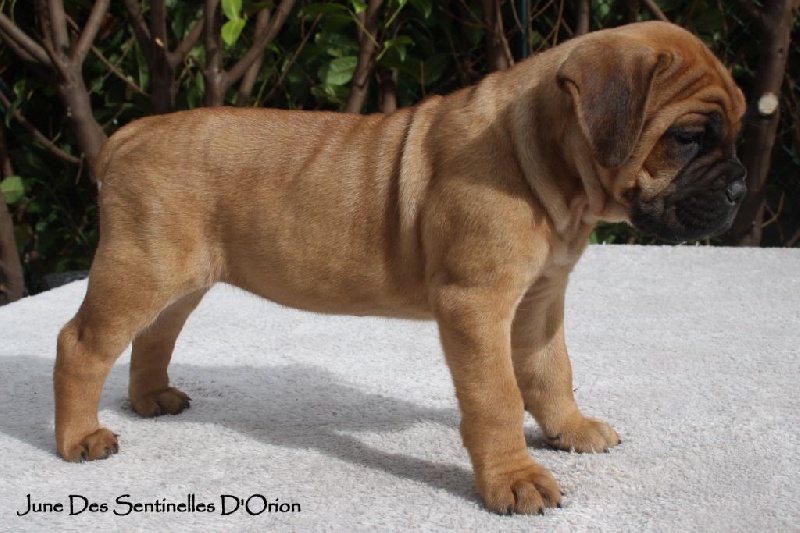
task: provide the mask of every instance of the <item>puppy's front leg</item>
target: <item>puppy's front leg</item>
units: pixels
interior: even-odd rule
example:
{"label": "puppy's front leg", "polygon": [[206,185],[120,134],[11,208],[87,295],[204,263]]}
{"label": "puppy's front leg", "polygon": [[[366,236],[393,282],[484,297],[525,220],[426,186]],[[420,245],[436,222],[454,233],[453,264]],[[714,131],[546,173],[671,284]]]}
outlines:
{"label": "puppy's front leg", "polygon": [[544,507],[554,507],[560,503],[559,486],[549,471],[534,462],[528,453],[522,429],[524,412],[523,401],[516,383],[510,351],[510,332],[514,306],[518,295],[500,294],[492,290],[447,286],[435,291],[434,306],[446,359],[451,371],[462,415],[461,428],[462,438],[471,458],[479,490],[488,509],[501,515],[514,512],[527,514],[540,513]]}
{"label": "puppy's front leg", "polygon": [[542,278],[535,283],[517,307],[512,327],[512,340],[513,360],[517,379],[526,407],[536,419],[543,432],[548,443],[557,448],[580,452],[597,452],[604,451],[620,442],[618,435],[612,427],[604,422],[583,416],[579,410],[573,395],[571,367],[564,338],[564,301],[567,279],[566,274],[552,278]]}

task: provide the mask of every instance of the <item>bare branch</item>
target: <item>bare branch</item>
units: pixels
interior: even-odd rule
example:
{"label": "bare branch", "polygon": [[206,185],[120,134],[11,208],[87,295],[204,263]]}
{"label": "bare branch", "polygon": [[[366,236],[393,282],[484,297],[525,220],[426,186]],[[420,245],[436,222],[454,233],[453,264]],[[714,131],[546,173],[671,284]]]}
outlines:
{"label": "bare branch", "polygon": [[66,56],[70,45],[67,27],[66,17],[63,0],[48,0],[48,15],[53,44],[52,51],[58,52],[56,57]]}
{"label": "bare branch", "polygon": [[153,45],[148,27],[142,14],[141,8],[141,4],[139,0],[125,0],[124,3],[130,18],[131,25],[138,42],[148,63],[151,63],[153,54],[152,45]]}
{"label": "bare branch", "polygon": [[256,36],[253,44],[245,54],[226,74],[224,83],[226,89],[234,83],[243,76],[245,72],[256,59],[262,54],[265,47],[275,38],[295,4],[295,0],[282,0],[279,6],[275,8],[272,18],[269,25],[261,34]]}
{"label": "bare branch", "polygon": [[150,26],[149,24],[151,38],[157,46],[167,49],[167,25],[166,8],[164,0],[151,0],[150,5]]}
{"label": "bare branch", "polygon": [[203,71],[206,88],[204,97],[205,105],[210,106],[224,105],[225,88],[223,82],[225,74],[222,65],[221,15],[219,9],[220,0],[205,0],[205,9],[206,23],[204,27],[206,56]]}
{"label": "bare branch", "polygon": [[[205,0],[205,15],[207,23],[204,25],[205,45],[208,55],[213,51],[218,51],[221,47],[221,37],[220,33],[221,19],[219,11],[220,0]],[[212,60],[207,58],[207,63]]]}
{"label": "bare branch", "polygon": [[800,229],[798,229],[786,242],[786,247],[793,248],[799,241],[800,243]]}
{"label": "bare branch", "polygon": [[43,66],[51,66],[51,62],[45,49],[32,39],[15,24],[4,14],[0,12],[0,31],[2,31],[3,40],[22,58],[24,58],[19,51],[24,51],[31,58]]}
{"label": "bare branch", "polygon": [[492,71],[506,70],[510,65],[509,58],[506,53],[507,47],[504,33],[502,15],[500,11],[500,2],[497,0],[482,0],[483,20],[487,49],[487,57]]}
{"label": "bare branch", "polygon": [[[740,158],[747,171],[747,194],[741,205],[731,228],[723,238],[723,242],[740,246],[758,246],[762,238],[762,223],[765,212],[766,185],[780,119],[780,113],[765,115],[759,114],[758,119],[746,121],[744,129],[744,143],[741,149]],[[757,100],[768,94],[779,95],[787,69],[788,51],[791,43],[793,17],[792,8],[795,0],[773,0],[764,3],[765,9],[759,12],[759,56],[754,79],[749,91],[752,99]]]}
{"label": "bare branch", "polygon": [[362,22],[362,27],[359,33],[359,50],[355,72],[353,78],[351,90],[345,108],[345,112],[360,113],[367,94],[369,78],[373,70],[378,46],[377,39],[377,34],[379,23],[379,14],[382,4],[382,0],[369,0],[366,11],[359,14],[359,18]]}
{"label": "bare branch", "polygon": [[50,43],[52,46],[52,35],[49,12],[48,0],[36,0],[36,12],[38,16],[41,36],[41,41],[45,43]]}
{"label": "bare branch", "polygon": [[395,69],[379,69],[377,77],[378,77],[380,89],[379,99],[381,112],[388,114],[394,112],[397,108],[397,84],[396,82],[397,74]]}
{"label": "bare branch", "polygon": [[[57,146],[24,117],[24,115],[18,110],[14,110],[11,115],[24,127],[31,133],[35,140],[42,144],[50,152],[60,158],[70,163],[77,164],[81,161],[79,158],[67,153]],[[5,95],[0,92],[0,103],[9,110],[11,107],[11,103]]]}
{"label": "bare branch", "polygon": [[109,70],[112,73],[134,91],[143,96],[149,96],[143,89],[133,82],[112,63],[109,61],[97,47],[93,46],[90,48],[95,55]]}
{"label": "bare branch", "polygon": [[167,32],[167,18],[165,0],[150,0],[149,23],[152,55],[147,63],[151,73],[149,92],[153,112],[158,114],[168,112],[173,107],[175,89],[174,70],[169,61],[169,50]]}
{"label": "bare branch", "polygon": [[[0,178],[12,176],[15,174],[12,162],[8,152],[6,137],[6,127],[4,123],[0,125]],[[1,200],[0,204],[2,204]]]}
{"label": "bare branch", "polygon": [[666,22],[669,22],[669,20],[663,12],[655,2],[654,0],[642,0],[647,7],[658,20]]}
{"label": "bare branch", "polygon": [[[98,48],[92,45],[91,50],[102,63],[108,67],[110,73],[116,76],[133,90],[138,93],[147,96],[147,93],[125,76],[117,67],[117,66],[109,61]],[[79,27],[75,21],[67,14],[67,20],[70,27],[75,31],[79,31]],[[127,54],[127,49],[122,55],[118,61],[118,64]],[[102,79],[105,80],[108,75],[107,75]]]}
{"label": "bare branch", "polygon": [[310,27],[303,37],[301,43],[297,48],[270,91],[263,100],[265,103],[269,101],[280,86],[293,65],[296,62],[299,55],[306,45],[309,39],[313,34],[316,26],[321,18],[321,14],[317,14]]}
{"label": "bare branch", "polygon": [[168,53],[168,60],[171,66],[174,68],[182,62],[198,41],[203,33],[205,21],[205,14],[197,20],[187,36],[179,44],[174,51]]}
{"label": "bare branch", "polygon": [[[569,33],[569,29],[564,22],[563,14],[565,6],[565,0],[559,0],[558,15],[555,24],[551,33],[552,37],[552,46],[558,45],[558,41],[559,33],[562,24]],[[550,41],[549,37],[547,40]]]}
{"label": "bare branch", "polygon": [[754,4],[752,0],[737,0],[737,2],[744,11],[752,18],[760,24],[764,24],[765,17],[763,11]]}
{"label": "bare branch", "polygon": [[770,219],[762,223],[761,226],[762,230],[778,220],[783,210],[786,193],[781,191],[781,195],[779,199],[779,204],[776,211],[772,211],[769,207],[765,201],[765,209],[769,211],[773,215]]}
{"label": "bare branch", "polygon": [[590,29],[590,0],[579,0],[577,14],[577,24],[575,32],[576,36],[587,34]]}
{"label": "bare branch", "polygon": [[90,15],[78,40],[72,52],[70,59],[77,64],[81,64],[92,45],[108,10],[110,0],[96,0],[92,8]]}
{"label": "bare branch", "polygon": [[38,61],[15,41],[4,31],[2,26],[0,26],[0,41],[4,42],[20,60],[27,63],[31,63],[35,66],[39,65]]}
{"label": "bare branch", "polygon": [[[0,191],[0,306],[20,299],[24,293],[24,277],[20,260],[15,241],[13,220],[9,211],[2,191]],[[2,170],[0,178],[14,175],[14,170],[8,152],[5,124],[0,124],[0,166]]]}
{"label": "bare branch", "polygon": [[55,51],[49,41],[45,40],[43,44],[50,61],[50,63],[58,75],[65,80],[70,78],[70,74],[64,62],[63,58]]}
{"label": "bare branch", "polygon": [[[247,70],[244,75],[240,84],[236,100],[236,106],[246,106],[250,101],[252,92],[263,61],[264,53],[262,48],[262,52]],[[262,33],[268,25],[270,20],[270,13],[269,9],[262,9],[257,16],[255,32],[257,36]]]}

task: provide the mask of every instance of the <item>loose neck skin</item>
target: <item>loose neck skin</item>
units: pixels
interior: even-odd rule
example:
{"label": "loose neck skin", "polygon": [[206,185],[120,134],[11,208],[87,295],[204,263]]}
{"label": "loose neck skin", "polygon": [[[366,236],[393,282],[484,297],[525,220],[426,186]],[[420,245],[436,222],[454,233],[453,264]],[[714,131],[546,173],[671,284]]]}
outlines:
{"label": "loose neck skin", "polygon": [[516,94],[509,107],[509,118],[515,123],[511,128],[514,146],[521,169],[535,196],[548,215],[555,232],[565,238],[583,232],[581,226],[592,225],[601,220],[614,222],[627,220],[628,208],[622,196],[625,187],[617,187],[613,184],[632,180],[620,180],[616,169],[603,169],[591,158],[591,150],[578,126],[569,94],[559,88],[556,79],[557,68],[570,51],[568,46],[563,46],[516,65],[502,80],[509,85],[507,90]]}

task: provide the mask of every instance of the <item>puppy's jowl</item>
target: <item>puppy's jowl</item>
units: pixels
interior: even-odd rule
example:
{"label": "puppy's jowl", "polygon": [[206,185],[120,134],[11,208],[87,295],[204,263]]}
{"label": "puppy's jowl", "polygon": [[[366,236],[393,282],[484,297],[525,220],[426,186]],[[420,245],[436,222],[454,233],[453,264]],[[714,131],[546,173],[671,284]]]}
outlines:
{"label": "puppy's jowl", "polygon": [[188,396],[169,385],[167,369],[176,338],[188,316],[217,281],[232,284],[281,304],[318,312],[436,319],[462,416],[461,431],[486,508],[496,512],[536,513],[560,503],[560,488],[551,473],[531,459],[523,433],[524,410],[531,413],[553,447],[582,452],[604,451],[620,441],[609,424],[583,416],[573,398],[570,362],[564,340],[564,296],[568,278],[597,220],[627,221],[648,233],[671,240],[698,239],[727,229],[744,194],[744,171],[733,150],[746,102],[727,71],[698,39],[677,27],[662,23],[643,23],[586,35],[488,77],[475,86],[385,116],[224,108],[204,109],[142,119],[121,129],[107,142],[97,161],[101,235],[83,305],[59,336],[55,375],[57,451],[68,461],[104,458],[118,450],[114,433],[98,424],[97,409],[103,383],[118,355],[133,341],[129,395],[134,409],[144,417],[178,413],[188,405]]}

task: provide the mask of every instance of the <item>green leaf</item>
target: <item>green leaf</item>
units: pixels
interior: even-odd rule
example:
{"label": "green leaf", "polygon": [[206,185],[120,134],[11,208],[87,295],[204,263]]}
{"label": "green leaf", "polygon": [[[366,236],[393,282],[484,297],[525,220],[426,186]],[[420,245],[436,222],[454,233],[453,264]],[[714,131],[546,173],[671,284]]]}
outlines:
{"label": "green leaf", "polygon": [[265,9],[272,9],[276,3],[273,1],[263,1],[261,2],[256,2],[248,5],[244,7],[244,15],[245,17],[258,14],[261,11]]}
{"label": "green leaf", "polygon": [[357,64],[357,56],[342,56],[334,59],[320,69],[319,76],[325,86],[341,86],[345,85],[351,81]]}
{"label": "green leaf", "polygon": [[25,190],[21,176],[9,176],[0,183],[0,190],[5,198],[7,205],[14,205],[25,197]]}
{"label": "green leaf", "polygon": [[410,2],[415,9],[421,14],[423,15],[424,19],[428,19],[432,13],[432,0],[410,0]]}
{"label": "green leaf", "polygon": [[324,32],[319,32],[315,37],[315,43],[324,49],[327,54],[334,57],[338,57],[358,53],[358,44],[356,40],[342,33]]}
{"label": "green leaf", "polygon": [[408,0],[395,0],[389,4],[393,12],[388,18],[385,23],[386,28],[391,27],[396,17],[400,14],[400,13],[405,5],[406,5]]}
{"label": "green leaf", "polygon": [[302,7],[299,11],[299,16],[302,17],[311,18],[320,15],[335,13],[347,12],[348,11],[346,7],[340,4],[317,3],[315,4],[310,4]]}
{"label": "green leaf", "polygon": [[608,1],[604,1],[600,0],[596,8],[597,18],[601,19],[605,19],[609,14],[611,10],[611,3]]}
{"label": "green leaf", "polygon": [[414,45],[414,41],[407,35],[402,35],[385,41],[383,49],[377,58],[380,59],[387,52],[392,49],[395,49],[401,62],[406,61],[407,48]]}
{"label": "green leaf", "polygon": [[202,104],[202,99],[205,92],[205,81],[202,72],[196,72],[194,79],[195,83],[189,86],[188,90],[186,91],[187,107],[191,109],[198,107]]}
{"label": "green leaf", "polygon": [[22,225],[14,225],[14,236],[17,247],[17,250],[21,257],[24,257],[25,247],[29,238],[27,227]]}
{"label": "green leaf", "polygon": [[89,90],[90,94],[102,94],[106,79],[102,78],[95,78],[92,82]]}
{"label": "green leaf", "polygon": [[[145,57],[139,45],[137,40],[134,40],[135,73],[137,75],[135,78],[135,84],[141,87],[148,87],[149,83],[149,68]],[[129,77],[132,74],[128,74]]]}
{"label": "green leaf", "polygon": [[342,108],[347,100],[349,92],[349,88],[342,86],[316,86],[311,88],[311,93],[319,100],[336,106]]}
{"label": "green leaf", "polygon": [[350,4],[352,5],[353,11],[357,14],[359,14],[367,9],[367,3],[362,0],[350,0]]}
{"label": "green leaf", "polygon": [[225,15],[228,19],[232,21],[241,19],[242,9],[242,0],[221,0],[222,8]]}
{"label": "green leaf", "polygon": [[234,20],[230,20],[223,25],[221,31],[222,38],[226,45],[233,46],[239,38],[245,25],[245,19],[236,19]]}
{"label": "green leaf", "polygon": [[431,84],[439,80],[444,73],[446,69],[449,59],[448,55],[444,53],[438,53],[430,56],[423,62],[423,66],[424,80],[421,80],[427,85]]}
{"label": "green leaf", "polygon": [[14,84],[13,90],[17,101],[21,102],[26,101],[30,98],[32,90],[28,86],[28,81],[24,79]]}
{"label": "green leaf", "polygon": [[29,215],[32,214],[43,214],[46,210],[45,203],[39,200],[34,200],[29,202],[25,206],[25,213]]}
{"label": "green leaf", "polygon": [[28,87],[27,80],[23,79],[14,84],[13,90],[15,95],[14,100],[6,111],[5,123],[7,128],[11,128],[11,120],[14,112],[22,106],[30,97],[32,92]]}

